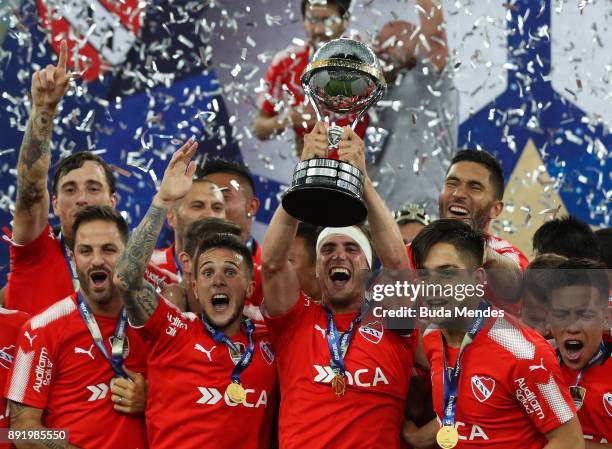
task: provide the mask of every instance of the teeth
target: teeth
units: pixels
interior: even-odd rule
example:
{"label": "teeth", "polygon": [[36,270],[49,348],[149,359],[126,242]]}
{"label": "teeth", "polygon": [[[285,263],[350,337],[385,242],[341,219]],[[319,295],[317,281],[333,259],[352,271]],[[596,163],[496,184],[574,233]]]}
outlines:
{"label": "teeth", "polygon": [[349,275],[349,273],[348,269],[342,268],[336,267],[338,268],[332,268],[331,273],[332,275],[340,273],[344,274]]}
{"label": "teeth", "polygon": [[223,294],[215,294],[213,297],[213,299],[227,299],[228,297],[227,295]]}
{"label": "teeth", "polygon": [[452,213],[467,214],[470,212],[466,209],[458,206],[451,206],[449,209]]}

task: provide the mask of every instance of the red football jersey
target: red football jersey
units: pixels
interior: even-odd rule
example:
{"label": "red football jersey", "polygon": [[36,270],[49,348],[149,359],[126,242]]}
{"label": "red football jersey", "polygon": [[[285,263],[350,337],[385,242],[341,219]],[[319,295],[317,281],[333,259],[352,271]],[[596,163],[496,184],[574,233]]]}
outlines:
{"label": "red football jersey", "polygon": [[57,301],[74,293],[74,287],[70,269],[63,253],[60,240],[54,233],[52,229],[48,224],[38,238],[23,246],[14,243],[10,243],[10,269],[6,292],[6,300],[5,304],[7,308],[23,311],[32,315],[39,313]]}
{"label": "red football jersey", "polygon": [[[301,77],[309,61],[311,49],[309,45],[303,46],[291,45],[276,54],[264,77],[264,82],[267,87],[266,91],[258,96],[257,105],[259,109],[271,115],[278,115],[304,103],[305,95],[301,83]],[[368,122],[368,118],[366,114],[357,124],[355,131],[360,137],[364,137]],[[338,126],[345,126],[351,124],[353,117],[332,117]],[[297,125],[294,130],[297,135],[304,135],[312,130]]]}
{"label": "red football jersey", "polygon": [[[608,357],[604,363],[595,365],[585,370],[579,384],[585,391],[581,401],[575,403],[579,420],[586,440],[601,443],[612,443],[612,358]],[[574,370],[564,365],[562,370],[565,381],[568,386],[575,385],[579,370]]]}
{"label": "red football jersey", "polygon": [[[563,379],[555,353],[547,342],[535,332],[521,326],[514,318],[490,318],[470,345],[466,347],[462,356],[455,421],[460,436],[459,449],[483,447],[501,449],[516,449],[520,441],[520,449],[540,449],[548,443],[545,434],[571,419],[576,412]],[[439,421],[443,419],[443,343],[441,330],[426,331],[423,341],[425,351],[431,367],[433,403]],[[454,367],[460,349],[446,346],[448,367]]]}
{"label": "red football jersey", "polygon": [[[256,331],[254,335],[255,349],[251,364],[241,375],[241,383],[246,390],[246,402],[235,405],[224,392],[231,381],[231,373],[240,356],[231,353],[226,345],[216,342],[208,335],[200,319],[192,313],[182,313],[173,305],[162,298],[155,312],[143,327],[137,328],[148,346],[148,378],[147,427],[150,446],[156,449],[199,449],[203,447],[265,449],[270,447],[273,424],[276,414],[278,397],[274,353],[266,333]],[[234,343],[244,348],[248,345],[247,337],[243,332],[231,338]]]}
{"label": "red football jersey", "polygon": [[[507,241],[488,233],[487,245],[499,254],[509,258],[515,262],[522,272],[527,268],[529,262],[523,253],[516,247]],[[494,305],[516,317],[520,317],[521,302],[511,303],[506,300],[499,298],[487,283],[485,286],[485,298]],[[411,244],[409,242],[406,247],[411,269],[415,271],[415,265],[412,256]]]}
{"label": "red football jersey", "polygon": [[[23,312],[5,309],[0,306],[0,392],[4,392],[9,372],[14,360],[16,352],[15,350],[17,337],[23,323],[29,319],[29,315]],[[9,427],[10,425],[8,402],[4,397],[4,395],[0,395],[0,429]],[[0,443],[0,449],[7,449],[13,447],[12,444]]]}
{"label": "red football jersey", "polygon": [[[301,295],[292,310],[283,315],[271,318],[264,314],[277,355],[277,363],[281,395],[281,404],[279,420],[279,442],[282,449],[303,448],[314,449],[332,447],[339,449],[372,448],[391,449],[400,447],[400,432],[404,416],[404,408],[412,372],[417,333],[404,338],[386,328],[369,313],[365,315],[359,326],[355,328],[351,343],[345,357],[347,386],[344,397],[338,397],[333,393],[331,385],[334,373],[330,367],[330,353],[327,340],[328,317],[324,308]],[[339,332],[345,332],[357,313],[335,314],[334,319]]]}
{"label": "red football jersey", "polygon": [[[130,416],[114,411],[111,400],[110,383],[114,373],[109,363],[95,345],[92,337],[77,308],[76,293],[58,302],[29,320],[20,333],[17,344],[17,352],[6,390],[6,398],[35,408],[44,409],[41,423],[49,429],[68,429],[70,443],[84,449],[142,449],[147,447],[144,417]],[[128,327],[124,364],[131,370],[142,373],[146,372],[146,353],[139,335]],[[118,318],[103,317],[95,315],[108,352],[112,352],[111,344]]]}

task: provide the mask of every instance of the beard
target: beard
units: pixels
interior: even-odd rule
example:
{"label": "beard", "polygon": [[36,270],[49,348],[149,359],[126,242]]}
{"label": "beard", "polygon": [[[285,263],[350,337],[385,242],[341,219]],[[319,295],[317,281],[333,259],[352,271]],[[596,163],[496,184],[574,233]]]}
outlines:
{"label": "beard", "polygon": [[88,300],[92,301],[100,305],[105,305],[109,303],[114,296],[115,292],[115,285],[111,282],[109,287],[104,288],[103,290],[97,291],[91,288],[91,279],[89,275],[81,271],[77,271],[80,287],[83,292]]}

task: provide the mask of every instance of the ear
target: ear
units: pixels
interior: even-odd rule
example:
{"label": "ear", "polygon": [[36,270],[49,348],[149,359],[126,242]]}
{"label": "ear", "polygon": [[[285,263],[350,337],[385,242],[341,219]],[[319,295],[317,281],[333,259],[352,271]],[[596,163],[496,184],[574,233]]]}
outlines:
{"label": "ear", "polygon": [[254,196],[248,201],[247,212],[249,215],[250,213],[250,217],[255,217],[260,205],[259,199]]}
{"label": "ear", "polygon": [[256,284],[254,280],[250,280],[248,284],[246,289],[245,298],[250,298],[253,293],[255,289],[255,286]]}
{"label": "ear", "polygon": [[176,228],[176,218],[173,207],[168,210],[167,216],[167,220],[170,227],[175,230]]}
{"label": "ear", "polygon": [[[191,282],[191,288],[194,294],[194,296],[199,303],[199,298],[197,290],[197,284],[195,279],[192,279]],[[194,277],[193,275],[192,278]]]}
{"label": "ear", "polygon": [[185,251],[181,251],[178,256],[179,262],[181,266],[182,272],[192,274],[191,271],[192,270],[190,257]]}
{"label": "ear", "polygon": [[114,208],[116,207],[117,201],[117,197],[116,193],[112,193],[110,197],[110,206]]}
{"label": "ear", "polygon": [[59,217],[58,208],[58,200],[56,195],[54,195],[52,199],[52,202],[53,212],[56,217]]}
{"label": "ear", "polygon": [[473,276],[475,282],[480,285],[485,285],[487,278],[485,269],[483,267],[479,267],[474,271]]}
{"label": "ear", "polygon": [[502,201],[497,200],[494,204],[490,209],[489,216],[490,219],[494,219],[496,218],[502,213],[504,205],[503,201]]}

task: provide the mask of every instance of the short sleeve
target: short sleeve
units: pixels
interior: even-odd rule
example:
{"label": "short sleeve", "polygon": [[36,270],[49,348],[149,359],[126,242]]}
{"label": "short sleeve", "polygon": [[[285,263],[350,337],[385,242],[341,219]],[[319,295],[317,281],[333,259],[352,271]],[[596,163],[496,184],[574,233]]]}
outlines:
{"label": "short sleeve", "polygon": [[534,425],[540,432],[544,434],[567,422],[575,415],[576,411],[568,389],[563,379],[560,367],[552,348],[543,342],[536,346],[534,358],[530,360],[523,359],[517,360],[513,372],[513,388],[516,399],[523,408]]}
{"label": "short sleeve", "polygon": [[300,292],[299,296],[292,308],[284,314],[272,317],[267,312],[265,306],[265,298],[261,307],[261,311],[266,323],[273,344],[278,348],[286,338],[290,338],[290,332],[297,320],[302,316],[312,300],[302,292]]}
{"label": "short sleeve", "polygon": [[15,359],[10,371],[5,393],[6,397],[11,400],[29,406],[42,409],[46,407],[56,374],[56,365],[53,345],[45,328],[32,331],[29,320],[22,328],[16,343]]}
{"label": "short sleeve", "polygon": [[156,353],[170,349],[188,333],[192,323],[198,318],[193,314],[187,314],[183,313],[173,304],[167,300],[161,297],[155,311],[143,326],[131,326],[140,335],[144,342],[150,353]]}

